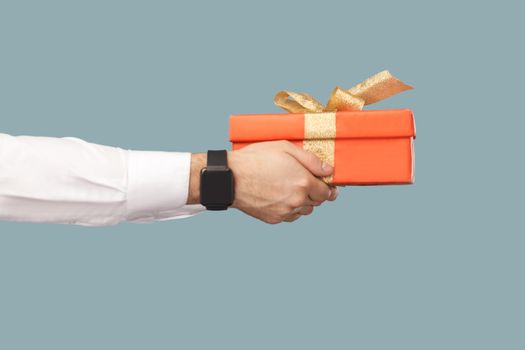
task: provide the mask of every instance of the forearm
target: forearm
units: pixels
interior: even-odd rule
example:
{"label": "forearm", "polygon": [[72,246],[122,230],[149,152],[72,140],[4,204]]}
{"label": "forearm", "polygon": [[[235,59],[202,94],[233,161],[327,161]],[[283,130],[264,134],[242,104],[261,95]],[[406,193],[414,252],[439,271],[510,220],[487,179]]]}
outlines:
{"label": "forearm", "polygon": [[112,225],[123,221],[136,222],[147,222],[157,220],[165,220],[189,216],[203,210],[200,205],[185,205],[188,194],[191,154],[183,152],[174,152],[127,150],[119,148],[91,143],[78,138],[70,137],[14,136],[0,133],[0,210],[0,220],[57,223],[65,223],[92,226]]}
{"label": "forearm", "polygon": [[207,153],[195,153],[191,155],[191,159],[190,174],[189,184],[187,204],[196,204],[200,203],[200,175],[201,169],[206,166],[207,158]]}

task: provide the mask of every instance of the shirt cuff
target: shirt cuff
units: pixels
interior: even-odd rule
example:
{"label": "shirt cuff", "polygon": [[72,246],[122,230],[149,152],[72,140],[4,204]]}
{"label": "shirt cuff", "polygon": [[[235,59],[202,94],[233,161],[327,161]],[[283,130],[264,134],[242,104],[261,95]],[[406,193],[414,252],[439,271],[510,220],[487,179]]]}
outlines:
{"label": "shirt cuff", "polygon": [[188,195],[191,163],[191,153],[184,152],[147,151],[133,150],[128,150],[128,180],[127,203],[125,220],[129,222],[141,223],[159,220],[168,220],[189,217],[204,211],[205,207],[199,204],[186,205]]}

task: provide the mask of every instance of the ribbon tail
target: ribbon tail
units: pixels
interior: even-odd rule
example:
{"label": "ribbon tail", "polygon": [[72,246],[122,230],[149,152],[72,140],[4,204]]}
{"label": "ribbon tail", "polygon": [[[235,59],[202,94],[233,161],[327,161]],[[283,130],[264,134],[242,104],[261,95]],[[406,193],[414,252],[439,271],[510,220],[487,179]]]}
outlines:
{"label": "ribbon tail", "polygon": [[404,91],[413,89],[413,87],[399,80],[388,71],[385,70],[370,77],[362,82],[347,90],[350,94],[361,98],[365,101],[365,105],[367,105],[378,102]]}

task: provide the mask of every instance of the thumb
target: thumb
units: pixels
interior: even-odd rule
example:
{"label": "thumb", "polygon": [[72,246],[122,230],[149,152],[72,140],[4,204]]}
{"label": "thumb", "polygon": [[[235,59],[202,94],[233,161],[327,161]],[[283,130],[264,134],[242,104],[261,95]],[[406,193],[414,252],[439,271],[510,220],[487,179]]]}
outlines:
{"label": "thumb", "polygon": [[308,170],[315,176],[327,176],[331,175],[333,171],[333,167],[320,159],[312,153],[290,143],[287,152],[291,155],[298,161]]}

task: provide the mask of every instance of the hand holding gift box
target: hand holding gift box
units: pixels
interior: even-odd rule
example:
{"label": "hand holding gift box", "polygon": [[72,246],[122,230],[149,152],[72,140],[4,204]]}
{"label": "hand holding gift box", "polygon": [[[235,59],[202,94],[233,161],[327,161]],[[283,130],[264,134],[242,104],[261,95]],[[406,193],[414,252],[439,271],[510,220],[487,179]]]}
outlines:
{"label": "hand holding gift box", "polygon": [[333,185],[364,185],[409,184],[413,183],[414,163],[413,140],[415,136],[415,126],[412,112],[408,109],[378,110],[362,110],[363,106],[377,102],[412,88],[396,78],[387,71],[382,71],[348,90],[335,87],[325,107],[309,94],[286,91],[279,91],[274,98],[275,104],[292,113],[284,114],[265,114],[231,115],[230,120],[230,139],[234,151],[252,143],[275,140],[287,140],[315,154],[320,158],[334,167],[333,175],[323,178],[326,183]]}

